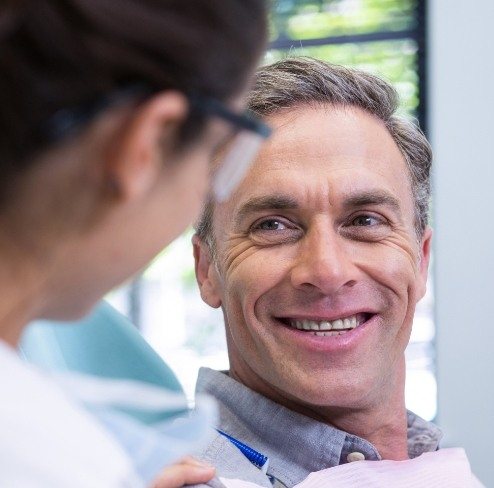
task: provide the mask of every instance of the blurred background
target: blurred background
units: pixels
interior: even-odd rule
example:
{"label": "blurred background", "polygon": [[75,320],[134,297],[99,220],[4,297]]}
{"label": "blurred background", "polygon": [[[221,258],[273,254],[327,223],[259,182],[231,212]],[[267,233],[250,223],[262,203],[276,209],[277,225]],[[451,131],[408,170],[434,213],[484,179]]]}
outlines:
{"label": "blurred background", "polygon": [[[494,486],[494,470],[490,463],[490,439],[494,438],[494,401],[493,356],[494,333],[489,320],[494,268],[494,230],[488,212],[494,204],[494,192],[491,187],[493,168],[494,138],[490,133],[494,127],[494,62],[490,49],[494,44],[494,1],[477,0],[468,4],[455,0],[275,0],[271,11],[271,44],[263,62],[269,63],[288,55],[302,54],[349,66],[355,66],[382,76],[395,86],[401,97],[401,111],[417,119],[431,141],[435,152],[432,225],[435,232],[434,252],[427,294],[417,308],[411,342],[407,350],[407,372],[406,399],[408,408],[427,419],[436,421],[445,431],[444,446],[461,446],[466,448],[475,472],[487,486]],[[192,402],[197,371],[200,366],[229,369],[221,312],[207,307],[200,298],[195,282],[190,230],[164,251],[142,275],[109,295],[108,300],[132,320],[149,342],[175,371]]]}

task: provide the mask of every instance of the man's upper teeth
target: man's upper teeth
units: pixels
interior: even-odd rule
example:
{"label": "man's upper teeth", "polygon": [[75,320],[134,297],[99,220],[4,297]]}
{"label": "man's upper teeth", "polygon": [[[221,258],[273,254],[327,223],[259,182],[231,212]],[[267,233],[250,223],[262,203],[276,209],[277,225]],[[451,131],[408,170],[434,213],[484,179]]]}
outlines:
{"label": "man's upper teeth", "polygon": [[348,329],[352,329],[357,327],[358,323],[357,316],[353,314],[353,316],[335,320],[333,321],[316,321],[304,319],[302,320],[290,320],[289,323],[292,327],[299,329],[319,331],[339,330]]}

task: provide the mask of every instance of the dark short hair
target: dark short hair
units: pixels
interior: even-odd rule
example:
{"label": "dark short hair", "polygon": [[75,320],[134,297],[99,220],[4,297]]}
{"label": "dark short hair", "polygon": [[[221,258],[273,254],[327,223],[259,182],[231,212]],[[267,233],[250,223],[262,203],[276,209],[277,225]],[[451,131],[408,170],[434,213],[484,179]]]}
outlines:
{"label": "dark short hair", "polygon": [[[144,84],[153,90],[176,89],[225,101],[239,93],[263,49],[266,37],[266,0],[5,0],[0,8],[0,169],[0,197],[5,182],[29,167],[34,156],[47,145],[38,129],[56,113],[93,102],[101,96],[131,85]],[[200,114],[195,113],[186,123],[195,130],[183,130],[182,137],[197,137],[204,122],[198,124]]]}
{"label": "dark short hair", "polygon": [[[419,127],[410,119],[397,115],[398,103],[398,94],[391,85],[379,77],[363,71],[332,64],[309,57],[291,57],[261,68],[257,71],[255,84],[248,97],[248,109],[260,117],[267,117],[283,110],[289,110],[300,107],[326,105],[337,107],[353,106],[361,109],[382,120],[403,155],[408,167],[415,208],[415,226],[418,237],[422,235],[427,225],[430,195],[430,174],[432,159],[431,147]],[[214,203],[210,198],[196,227],[198,236],[214,249],[212,226]]]}

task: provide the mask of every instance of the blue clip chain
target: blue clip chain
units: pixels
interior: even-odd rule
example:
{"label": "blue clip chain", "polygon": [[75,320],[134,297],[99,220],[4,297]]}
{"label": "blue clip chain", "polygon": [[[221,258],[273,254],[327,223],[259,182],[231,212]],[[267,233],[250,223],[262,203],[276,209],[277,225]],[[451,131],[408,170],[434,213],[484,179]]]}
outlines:
{"label": "blue clip chain", "polygon": [[246,458],[259,469],[263,469],[268,461],[268,457],[257,451],[253,449],[249,446],[243,443],[231,436],[222,431],[218,430],[217,431],[226,438],[239,449]]}

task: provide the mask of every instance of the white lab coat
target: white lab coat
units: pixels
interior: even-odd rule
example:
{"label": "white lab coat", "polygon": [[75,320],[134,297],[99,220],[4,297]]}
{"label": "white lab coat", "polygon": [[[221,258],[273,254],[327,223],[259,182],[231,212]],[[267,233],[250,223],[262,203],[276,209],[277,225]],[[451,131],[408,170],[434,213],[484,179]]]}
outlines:
{"label": "white lab coat", "polygon": [[13,349],[0,340],[0,486],[8,488],[68,488],[89,488],[140,488],[144,485],[135,472],[132,462],[116,441],[95,420],[64,393],[49,377],[21,360]]}

